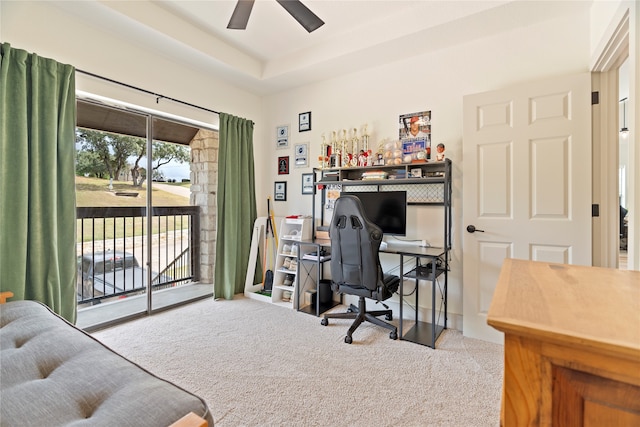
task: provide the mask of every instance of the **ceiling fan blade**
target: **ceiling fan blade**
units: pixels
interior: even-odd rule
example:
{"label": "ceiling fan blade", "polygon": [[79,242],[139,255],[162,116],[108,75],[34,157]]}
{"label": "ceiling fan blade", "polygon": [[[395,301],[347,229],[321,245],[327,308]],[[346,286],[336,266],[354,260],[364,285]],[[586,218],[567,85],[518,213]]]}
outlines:
{"label": "ceiling fan blade", "polygon": [[298,0],[277,0],[278,3],[292,16],[310,33],[322,26],[324,22],[308,8]]}
{"label": "ceiling fan blade", "polygon": [[254,4],[254,0],[238,0],[235,7],[234,11],[230,19],[227,29],[246,29],[247,24]]}

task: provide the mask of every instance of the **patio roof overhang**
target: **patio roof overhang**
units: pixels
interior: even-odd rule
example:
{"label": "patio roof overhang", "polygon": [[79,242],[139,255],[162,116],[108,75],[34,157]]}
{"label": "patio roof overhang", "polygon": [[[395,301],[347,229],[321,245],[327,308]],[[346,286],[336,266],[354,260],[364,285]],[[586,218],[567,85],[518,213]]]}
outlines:
{"label": "patio roof overhang", "polygon": [[[147,116],[129,111],[78,99],[77,104],[77,127],[131,136],[147,138]],[[199,130],[199,128],[157,117],[153,117],[153,140],[188,145]]]}

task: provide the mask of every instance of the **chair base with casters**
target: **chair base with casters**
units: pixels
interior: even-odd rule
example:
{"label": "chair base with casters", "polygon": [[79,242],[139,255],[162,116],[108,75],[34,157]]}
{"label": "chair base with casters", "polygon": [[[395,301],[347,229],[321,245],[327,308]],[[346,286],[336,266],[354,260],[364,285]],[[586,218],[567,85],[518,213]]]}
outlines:
{"label": "chair base with casters", "polygon": [[345,338],[345,343],[351,344],[353,340],[352,337],[353,332],[364,322],[367,321],[390,330],[389,338],[395,340],[398,338],[397,327],[378,318],[380,316],[385,316],[385,320],[390,321],[393,319],[392,310],[390,309],[371,311],[367,311],[365,297],[359,297],[358,307],[351,304],[346,313],[326,313],[320,323],[327,327],[329,318],[340,319],[354,319],[354,321],[349,329]]}

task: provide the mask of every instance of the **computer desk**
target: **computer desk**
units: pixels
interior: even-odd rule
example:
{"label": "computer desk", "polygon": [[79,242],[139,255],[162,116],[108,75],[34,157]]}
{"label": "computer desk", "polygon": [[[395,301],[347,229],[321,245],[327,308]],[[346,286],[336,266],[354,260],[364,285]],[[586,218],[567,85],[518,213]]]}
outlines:
{"label": "computer desk", "polygon": [[[399,277],[416,279],[415,298],[415,323],[405,334],[403,330],[404,280],[400,280],[399,292],[400,298],[398,329],[398,335],[400,339],[424,345],[435,349],[435,344],[438,337],[447,326],[447,262],[446,258],[447,252],[444,248],[432,247],[424,247],[416,245],[388,243],[386,247],[379,249],[380,253],[399,255]],[[303,247],[313,247],[316,252],[331,246],[331,239],[314,239],[298,242],[298,268],[302,268],[302,262],[316,262],[316,287],[322,278],[322,263],[329,261],[314,260],[303,260],[304,252]],[[432,309],[430,322],[418,321],[419,283],[420,281],[430,281],[432,285]],[[436,317],[436,279],[444,273],[444,287],[442,291],[444,316],[443,325],[438,325]],[[319,295],[317,295],[315,311],[302,310],[317,316],[336,304],[326,308],[321,306]],[[404,270],[404,257],[414,258],[416,267],[405,274]],[[301,271],[297,272],[296,279],[298,306],[300,311],[299,297],[302,291],[300,284]],[[427,267],[418,271],[418,267],[425,258]],[[438,260],[442,260],[443,264],[438,269]]]}

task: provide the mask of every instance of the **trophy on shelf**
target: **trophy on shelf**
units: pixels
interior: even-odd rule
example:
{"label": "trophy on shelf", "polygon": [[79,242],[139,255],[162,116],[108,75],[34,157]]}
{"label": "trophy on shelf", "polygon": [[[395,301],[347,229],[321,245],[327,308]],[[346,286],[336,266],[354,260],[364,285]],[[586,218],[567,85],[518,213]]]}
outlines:
{"label": "trophy on shelf", "polygon": [[374,166],[374,159],[371,151],[369,147],[369,141],[370,137],[367,131],[367,124],[365,124],[363,128],[362,143],[361,153],[363,158],[359,160],[358,164],[363,167],[366,166]]}
{"label": "trophy on shelf", "polygon": [[359,139],[357,135],[357,128],[353,128],[353,135],[351,139],[351,144],[352,144],[351,148],[350,163],[351,166],[356,167],[359,165],[359,157],[360,153],[358,151],[358,145]]}
{"label": "trophy on shelf", "polygon": [[322,140],[321,145],[320,155],[318,157],[319,166],[321,169],[325,169],[329,167],[329,163],[330,147],[326,140],[324,132],[321,136]]}
{"label": "trophy on shelf", "polygon": [[336,168],[341,166],[341,154],[337,148],[338,144],[336,132],[334,131],[332,132],[331,147],[331,153],[329,157],[329,168]]}
{"label": "trophy on shelf", "polygon": [[348,149],[347,130],[343,128],[342,133],[342,137],[340,141],[341,153],[341,166],[344,167],[349,167],[350,165],[350,160],[351,154]]}

